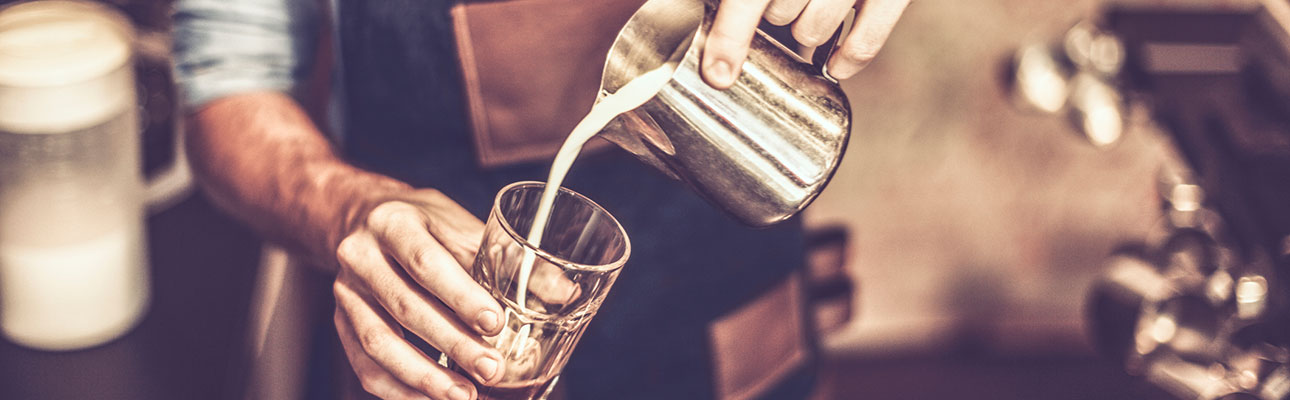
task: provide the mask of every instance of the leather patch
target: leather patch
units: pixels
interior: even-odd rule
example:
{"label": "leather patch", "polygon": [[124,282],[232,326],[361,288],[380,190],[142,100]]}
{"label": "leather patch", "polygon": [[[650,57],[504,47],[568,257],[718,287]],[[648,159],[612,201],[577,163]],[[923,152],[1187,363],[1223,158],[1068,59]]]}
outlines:
{"label": "leather patch", "polygon": [[[580,119],[589,111],[598,94],[601,74],[606,56],[618,32],[644,0],[608,0],[586,1],[554,0],[525,0],[517,1],[462,2],[452,9],[453,25],[462,69],[467,108],[480,166],[489,167],[553,158],[563,140]],[[596,139],[587,144],[587,151],[607,147],[607,141]]]}
{"label": "leather patch", "polygon": [[804,336],[803,299],[801,277],[793,273],[788,279],[768,291],[752,302],[722,317],[710,325],[709,330],[714,362],[715,393],[719,399],[749,399],[757,397],[772,388],[789,374],[804,365],[808,357],[808,345]]}

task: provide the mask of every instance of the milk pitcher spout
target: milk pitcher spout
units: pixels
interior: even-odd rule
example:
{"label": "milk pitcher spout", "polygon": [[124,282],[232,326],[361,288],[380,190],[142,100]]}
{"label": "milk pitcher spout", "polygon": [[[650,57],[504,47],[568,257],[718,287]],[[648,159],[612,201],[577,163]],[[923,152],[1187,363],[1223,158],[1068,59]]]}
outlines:
{"label": "milk pitcher spout", "polygon": [[708,201],[749,226],[767,226],[788,219],[806,207],[823,189],[839,165],[850,135],[851,115],[849,103],[837,82],[822,71],[823,60],[813,65],[760,31],[755,36],[741,74],[731,88],[721,90],[710,87],[699,75],[703,44],[716,12],[715,3],[702,0],[651,0],[645,3],[621,30],[608,55],[602,78],[600,96],[613,93],[637,76],[670,62],[677,66],[669,81],[654,97],[635,110],[617,116],[600,135],[664,173],[685,183]]}

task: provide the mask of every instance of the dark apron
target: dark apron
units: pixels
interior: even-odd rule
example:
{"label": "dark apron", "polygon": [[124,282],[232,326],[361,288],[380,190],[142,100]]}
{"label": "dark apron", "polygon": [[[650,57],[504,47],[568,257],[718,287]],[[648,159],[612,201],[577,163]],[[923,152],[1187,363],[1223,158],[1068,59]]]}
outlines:
{"label": "dark apron", "polygon": [[[711,321],[780,282],[805,262],[800,222],[795,219],[769,229],[753,230],[737,224],[679,184],[650,169],[624,152],[616,149],[583,156],[575,163],[564,185],[595,200],[622,222],[632,242],[633,253],[603,307],[585,333],[559,381],[572,399],[682,399],[714,397],[707,326]],[[464,109],[460,75],[449,16],[450,0],[340,0],[339,9],[340,48],[344,70],[345,155],[357,165],[398,178],[415,186],[439,189],[483,220],[497,190],[519,180],[544,180],[550,164],[533,163],[486,169],[477,166]],[[770,394],[774,398],[803,397],[814,377],[808,367]]]}

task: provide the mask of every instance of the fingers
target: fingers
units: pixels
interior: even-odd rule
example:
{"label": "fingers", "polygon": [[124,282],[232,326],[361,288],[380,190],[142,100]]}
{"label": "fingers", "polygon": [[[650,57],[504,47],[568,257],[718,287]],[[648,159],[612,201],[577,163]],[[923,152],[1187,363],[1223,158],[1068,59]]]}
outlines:
{"label": "fingers", "polygon": [[911,0],[865,0],[851,31],[841,43],[839,48],[828,62],[827,67],[830,75],[837,79],[846,79],[856,74],[871,62],[886,41],[900,16]]}
{"label": "fingers", "polygon": [[[390,252],[412,279],[453,310],[461,320],[470,324],[481,334],[490,335],[496,334],[501,327],[501,308],[491,295],[474,281],[456,259],[427,231],[422,215],[418,209],[407,203],[391,202],[380,205],[371,212],[368,223],[372,233],[381,246]],[[377,256],[357,254],[356,256],[370,259]],[[369,260],[374,264],[382,260]],[[473,240],[478,243],[479,237]]]}
{"label": "fingers", "polygon": [[[496,349],[488,345],[469,328],[462,324],[449,308],[440,302],[430,298],[422,288],[399,274],[380,252],[374,238],[367,234],[354,234],[342,241],[339,253],[343,268],[335,286],[338,305],[345,304],[344,310],[362,309],[360,315],[374,313],[377,306],[388,311],[389,316],[474,374],[479,381],[489,383],[501,376],[501,358]],[[369,306],[352,299],[357,291],[372,297],[375,303]],[[362,339],[363,327],[359,324],[356,316],[350,315]],[[370,348],[368,354],[384,366],[387,360],[371,353]],[[413,348],[400,338],[404,347]],[[351,297],[348,302],[342,301],[347,296]],[[478,287],[473,281],[469,281],[470,285]]]}
{"label": "fingers", "polygon": [[[580,286],[564,274],[565,270],[559,266],[541,257],[534,255],[532,259],[531,272],[528,278],[527,290],[531,295],[527,299],[535,298],[541,302],[535,303],[530,300],[525,301],[525,306],[549,312],[551,306],[566,306],[574,303],[581,298],[582,291]],[[518,277],[523,264],[525,248],[515,243],[508,244],[491,242],[486,249],[480,249],[483,257],[488,257],[495,263],[494,272],[498,277],[493,279],[506,280],[514,279],[518,282]]]}
{"label": "fingers", "polygon": [[474,261],[483,233],[485,224],[454,201],[438,191],[423,189],[416,192],[419,201],[415,204],[425,215],[426,228],[447,251],[463,266],[469,265]]}
{"label": "fingers", "polygon": [[545,303],[557,305],[568,305],[574,303],[581,295],[581,288],[571,280],[564,276],[562,269],[548,262],[540,261],[533,266],[533,271],[528,284],[528,290]]}
{"label": "fingers", "polygon": [[765,14],[765,19],[772,24],[778,26],[786,25],[797,19],[810,0],[773,0],[766,9]]}
{"label": "fingers", "polygon": [[[777,25],[793,24],[792,32],[795,39],[804,46],[818,46],[824,43],[845,20],[848,10],[857,4],[857,0],[723,0],[720,5],[704,46],[701,69],[704,80],[714,88],[725,89],[733,85],[740,73],[758,24],[763,15],[768,22]],[[828,62],[827,67],[830,75],[838,79],[845,79],[854,75],[870,63],[884,44],[910,0],[868,0],[863,2],[855,26],[839,45],[839,49]]]}
{"label": "fingers", "polygon": [[344,313],[338,307],[334,315],[334,320],[343,349],[364,390],[383,399],[428,399],[427,397],[401,382],[383,369],[364,353],[353,328],[346,319]]}
{"label": "fingers", "polygon": [[746,58],[749,46],[757,27],[768,5],[771,0],[725,0],[721,3],[705,44],[701,66],[705,81],[715,88],[724,89],[733,85]]}
{"label": "fingers", "polygon": [[348,284],[338,280],[334,287],[338,308],[343,312],[335,317],[342,343],[366,390],[379,396],[389,396],[401,398],[419,398],[408,393],[409,389],[434,398],[442,399],[467,400],[475,398],[475,388],[468,380],[432,362],[423,354],[408,343],[395,331],[393,321],[381,315],[372,301],[365,299]]}
{"label": "fingers", "polygon": [[856,0],[812,0],[801,13],[797,20],[793,25],[792,32],[795,39],[801,44],[808,47],[819,46],[829,39],[842,23],[856,4]]}

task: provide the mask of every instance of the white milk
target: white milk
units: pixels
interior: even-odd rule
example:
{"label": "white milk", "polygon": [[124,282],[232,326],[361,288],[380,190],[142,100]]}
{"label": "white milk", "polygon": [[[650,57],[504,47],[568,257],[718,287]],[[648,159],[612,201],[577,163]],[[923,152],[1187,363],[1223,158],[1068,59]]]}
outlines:
{"label": "white milk", "polygon": [[[614,93],[599,100],[584,118],[576,125],[559,150],[553,162],[534,222],[527,236],[527,240],[535,247],[540,247],[542,237],[547,224],[555,197],[564,178],[586,142],[598,133],[618,115],[635,109],[656,95],[670,79],[677,65],[669,62],[662,65],[633,79]],[[535,252],[526,251],[521,265],[516,302],[523,310],[531,270],[535,260]]]}
{"label": "white milk", "polygon": [[0,245],[0,302],[4,305],[2,326],[5,335],[18,343],[44,349],[76,349],[104,342],[122,334],[133,326],[145,310],[148,296],[145,260],[142,225],[128,224],[93,238],[61,244],[35,245],[8,244]]}

